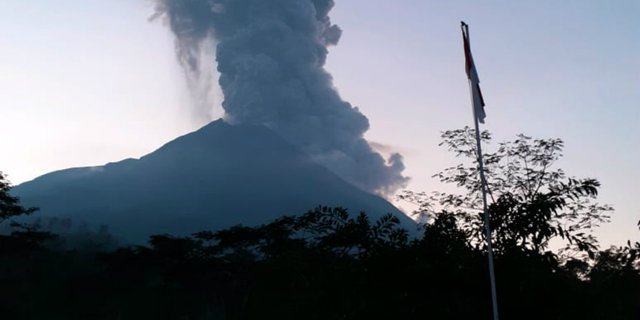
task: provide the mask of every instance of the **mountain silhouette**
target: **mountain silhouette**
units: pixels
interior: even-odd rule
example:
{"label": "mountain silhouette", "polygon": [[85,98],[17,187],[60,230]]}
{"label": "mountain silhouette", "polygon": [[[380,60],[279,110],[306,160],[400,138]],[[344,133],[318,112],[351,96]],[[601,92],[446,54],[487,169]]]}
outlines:
{"label": "mountain silhouette", "polygon": [[74,224],[87,224],[91,226],[106,226],[115,237],[128,242],[142,243],[152,234],[186,235],[203,230],[217,230],[239,224],[256,225],[268,222],[283,215],[301,214],[319,205],[347,207],[353,215],[363,210],[374,220],[389,212],[398,217],[404,227],[415,230],[415,223],[383,198],[365,192],[346,182],[325,168],[313,162],[306,155],[264,126],[250,125],[230,125],[221,120],[217,120],[192,133],[179,137],[140,159],[128,159],[102,166],[74,168],[52,172],[15,187],[13,191],[25,205],[40,207],[37,217],[70,219]]}

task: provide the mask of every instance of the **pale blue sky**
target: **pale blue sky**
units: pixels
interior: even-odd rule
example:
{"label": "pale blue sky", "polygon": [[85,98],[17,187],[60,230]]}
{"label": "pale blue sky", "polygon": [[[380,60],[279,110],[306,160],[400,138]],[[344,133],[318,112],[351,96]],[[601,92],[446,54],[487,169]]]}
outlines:
{"label": "pale blue sky", "polygon": [[[633,0],[621,1],[514,1],[338,0],[331,17],[344,31],[339,45],[331,49],[327,66],[341,95],[368,116],[372,125],[367,137],[403,153],[413,189],[431,191],[439,187],[429,176],[456,160],[437,147],[440,131],[472,124],[458,21],[465,20],[470,26],[473,52],[487,106],[486,127],[501,141],[521,132],[536,137],[562,137],[566,143],[565,157],[559,164],[571,175],[597,177],[603,184],[601,199],[617,208],[613,222],[597,233],[605,245],[640,238],[635,224],[640,217],[640,205],[636,199],[640,191],[640,127],[640,2]],[[159,23],[146,21],[152,12],[150,3],[143,0],[82,1],[78,0],[1,0],[0,7],[0,114],[5,134],[0,141],[0,167],[16,184],[50,171],[75,166],[95,165],[146,154],[170,139],[199,127],[206,120],[194,118],[189,109],[189,95],[174,56],[171,33]],[[217,106],[213,114],[221,114]]]}

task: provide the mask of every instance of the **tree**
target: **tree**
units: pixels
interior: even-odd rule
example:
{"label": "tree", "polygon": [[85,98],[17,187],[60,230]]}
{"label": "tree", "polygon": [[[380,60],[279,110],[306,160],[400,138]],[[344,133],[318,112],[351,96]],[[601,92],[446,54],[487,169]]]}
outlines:
{"label": "tree", "polygon": [[54,238],[54,235],[48,232],[39,231],[36,224],[29,224],[11,221],[12,218],[25,215],[30,215],[39,209],[32,207],[25,207],[21,205],[18,197],[12,196],[9,192],[12,186],[0,170],[0,227],[9,227],[11,231],[9,235],[4,234],[0,234],[0,253],[5,254],[20,254],[26,251],[37,249],[41,249],[44,241]]}
{"label": "tree", "polygon": [[9,192],[12,187],[11,183],[7,180],[3,172],[0,171],[0,224],[4,223],[8,219],[22,215],[28,215],[38,210],[35,208],[26,208],[21,205],[19,199],[16,197],[11,195]]}
{"label": "tree", "polygon": [[[513,249],[523,249],[541,252],[547,249],[551,238],[563,239],[566,247],[593,254],[597,248],[597,242],[590,232],[601,223],[608,222],[612,207],[595,202],[600,184],[596,179],[570,177],[561,169],[553,167],[561,156],[565,143],[560,139],[534,139],[520,133],[515,140],[499,143],[497,150],[484,154],[488,191],[490,221],[493,232],[492,239],[496,252],[500,253]],[[461,193],[438,192],[428,195],[421,193],[406,192],[399,197],[416,202],[421,206],[418,212],[435,212],[434,208],[446,210],[457,217],[464,230],[469,232],[476,246],[483,246],[485,236],[475,138],[475,131],[468,127],[461,129],[444,131],[440,145],[466,160],[462,163],[445,169],[434,176],[444,183],[456,185]],[[485,144],[491,141],[490,132],[482,131],[481,138]]]}

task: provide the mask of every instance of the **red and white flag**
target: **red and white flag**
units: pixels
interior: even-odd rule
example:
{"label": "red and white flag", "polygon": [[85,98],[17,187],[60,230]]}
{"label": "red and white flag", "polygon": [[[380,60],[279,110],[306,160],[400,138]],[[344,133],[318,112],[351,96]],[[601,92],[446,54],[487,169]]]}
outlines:
{"label": "red and white flag", "polygon": [[472,56],[470,47],[468,26],[462,21],[462,31],[464,46],[466,71],[470,84],[472,99],[473,104],[474,114],[476,118],[479,122],[484,124],[484,120],[486,115],[484,109],[485,104],[479,84],[480,83],[474,62]]}

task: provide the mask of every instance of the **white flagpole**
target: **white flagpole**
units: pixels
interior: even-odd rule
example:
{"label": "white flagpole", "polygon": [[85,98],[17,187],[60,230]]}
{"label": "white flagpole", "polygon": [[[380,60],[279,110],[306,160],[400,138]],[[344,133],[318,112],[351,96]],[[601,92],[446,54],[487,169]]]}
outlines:
{"label": "white flagpole", "polygon": [[486,179],[484,173],[483,159],[481,145],[479,126],[475,108],[474,109],[474,116],[475,130],[478,154],[479,172],[480,174],[483,202],[484,222],[485,228],[488,257],[489,274],[490,278],[493,314],[493,320],[499,320],[498,311],[496,287],[493,252],[492,245],[492,234],[489,221],[489,215],[487,203],[487,194]]}
{"label": "white flagpole", "polygon": [[[499,320],[496,287],[492,243],[491,230],[489,220],[489,215],[487,201],[487,185],[484,171],[483,156],[481,146],[481,140],[477,110],[474,99],[474,85],[469,78],[469,84],[475,129],[475,133],[477,145],[477,159],[479,167],[479,171],[481,182],[481,186],[483,202],[483,206],[485,233],[487,246],[489,271],[491,290],[493,316],[493,320]],[[462,27],[468,42],[469,38],[468,26],[463,22],[461,22]]]}

